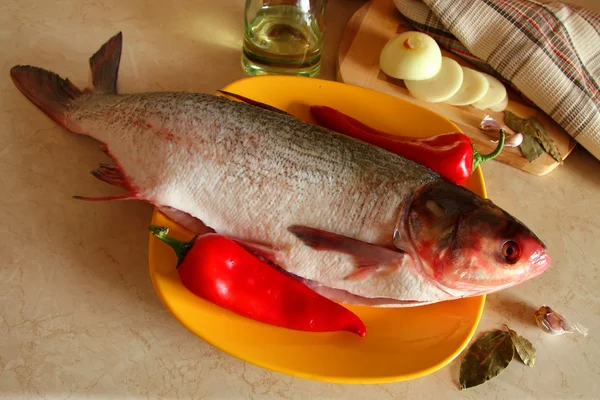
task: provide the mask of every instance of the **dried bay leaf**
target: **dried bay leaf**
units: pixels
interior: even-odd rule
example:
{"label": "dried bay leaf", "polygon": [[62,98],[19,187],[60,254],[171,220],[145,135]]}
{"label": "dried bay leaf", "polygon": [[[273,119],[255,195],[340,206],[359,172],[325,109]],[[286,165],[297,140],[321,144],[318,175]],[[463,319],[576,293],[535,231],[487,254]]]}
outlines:
{"label": "dried bay leaf", "polygon": [[526,157],[529,162],[531,162],[538,158],[544,151],[542,146],[538,139],[534,137],[527,135],[523,135],[523,141],[519,147],[522,154]]}
{"label": "dried bay leaf", "polygon": [[519,117],[510,111],[505,111],[505,121],[506,125],[515,131],[523,134],[523,141],[519,147],[522,154],[530,162],[531,162],[538,158],[544,151],[542,146],[535,134],[535,129],[531,128],[528,120]]}
{"label": "dried bay leaf", "polygon": [[535,363],[536,350],[531,342],[527,339],[517,333],[506,326],[508,330],[513,344],[517,354],[519,355],[519,357],[527,366],[534,367]]}
{"label": "dried bay leaf", "polygon": [[525,130],[527,125],[527,120],[519,117],[510,111],[506,110],[505,113],[505,124],[512,129],[517,132],[524,134],[526,134]]}
{"label": "dried bay leaf", "polygon": [[524,119],[507,110],[505,113],[505,124],[515,131],[524,134],[524,139],[520,147],[521,153],[531,162],[540,156],[544,151],[551,155],[556,161],[562,164],[563,160],[557,145],[548,134],[542,124],[534,116]]}
{"label": "dried bay leaf", "polygon": [[528,119],[528,123],[532,128],[535,133],[535,136],[540,142],[545,151],[552,156],[555,160],[561,164],[563,163],[563,159],[557,146],[554,141],[550,138],[542,124],[533,116]]}
{"label": "dried bay leaf", "polygon": [[462,389],[479,385],[495,377],[499,374],[509,365],[513,358],[515,349],[509,332],[498,330],[486,333],[475,342],[468,350],[461,364],[459,381]]}

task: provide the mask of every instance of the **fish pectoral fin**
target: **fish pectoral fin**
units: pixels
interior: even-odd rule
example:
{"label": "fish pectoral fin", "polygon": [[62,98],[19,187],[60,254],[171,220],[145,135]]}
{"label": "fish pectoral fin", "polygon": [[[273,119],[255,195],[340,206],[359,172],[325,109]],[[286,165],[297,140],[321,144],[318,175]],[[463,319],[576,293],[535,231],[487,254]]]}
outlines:
{"label": "fish pectoral fin", "polygon": [[401,300],[390,298],[376,298],[363,297],[342,289],[337,289],[317,284],[307,283],[314,291],[331,300],[340,303],[350,305],[376,307],[408,307],[417,306],[429,303],[431,301],[421,301],[405,299],[406,300]]}
{"label": "fish pectoral fin", "polygon": [[158,210],[164,214],[170,219],[174,222],[178,224],[192,232],[200,235],[208,233],[213,233],[216,231],[208,226],[201,220],[193,216],[188,213],[169,206],[157,205]]}
{"label": "fish pectoral fin", "polygon": [[405,253],[394,250],[345,236],[314,228],[299,225],[289,226],[288,230],[302,241],[304,244],[317,250],[331,251],[349,254],[355,258],[359,270],[380,267],[386,265],[400,265],[402,259],[406,256]]}
{"label": "fish pectoral fin", "polygon": [[400,264],[394,263],[395,264],[378,265],[368,266],[364,266],[357,269],[345,277],[344,280],[349,281],[359,281],[370,277],[376,275],[380,276],[389,274],[394,272],[398,270]]}
{"label": "fish pectoral fin", "polygon": [[221,90],[218,90],[218,92],[230,97],[232,97],[245,103],[263,109],[290,116],[292,115],[282,110],[267,104],[251,99],[241,95]]}
{"label": "fish pectoral fin", "polygon": [[104,164],[100,164],[98,168],[91,172],[93,176],[102,181],[112,185],[118,187],[131,191],[135,191],[134,190],[131,184],[129,184],[123,172],[118,166],[114,165]]}
{"label": "fish pectoral fin", "polygon": [[113,157],[112,156],[109,151],[107,144],[101,142],[100,144],[100,148],[102,152],[103,152],[107,155],[111,157]]}
{"label": "fish pectoral fin", "polygon": [[[139,200],[141,199],[138,193],[132,184],[130,184],[127,178],[121,169],[117,165],[100,164],[98,168],[90,172],[93,176],[102,181],[117,187],[127,190],[127,192],[115,195],[96,197],[74,196],[72,197],[79,200],[92,201],[123,200]],[[107,154],[110,154],[104,145],[103,149],[106,149]]]}
{"label": "fish pectoral fin", "polygon": [[120,200],[135,200],[139,199],[137,194],[133,192],[126,192],[121,194],[98,197],[75,196],[72,196],[74,199],[88,201],[97,201]]}
{"label": "fish pectoral fin", "polygon": [[[217,232],[198,218],[188,213],[169,206],[156,205],[157,209],[174,222],[194,233],[200,235]],[[280,259],[278,250],[268,244],[254,242],[243,240],[233,237],[228,237],[242,247],[247,251],[255,256],[278,265]]]}
{"label": "fish pectoral fin", "polygon": [[282,265],[282,258],[280,255],[280,251],[274,247],[266,244],[243,240],[235,238],[230,238],[247,251],[256,257],[260,258],[267,262],[274,264],[279,267],[283,266]]}

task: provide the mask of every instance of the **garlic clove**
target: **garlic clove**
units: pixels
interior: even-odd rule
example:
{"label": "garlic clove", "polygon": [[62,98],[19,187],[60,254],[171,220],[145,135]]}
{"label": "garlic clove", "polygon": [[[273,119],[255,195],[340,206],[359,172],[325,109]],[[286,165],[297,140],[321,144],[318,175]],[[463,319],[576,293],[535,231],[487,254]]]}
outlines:
{"label": "garlic clove", "polygon": [[491,138],[493,143],[498,143],[500,135],[500,131],[503,131],[505,135],[504,147],[518,147],[522,143],[524,139],[523,134],[519,133],[515,133],[511,128],[500,123],[491,116],[486,114],[480,123],[479,127],[485,134]]}
{"label": "garlic clove", "polygon": [[549,307],[544,305],[534,312],[535,320],[538,326],[551,335],[561,335],[567,333],[578,333],[584,336],[588,336],[588,329],[579,323],[571,323],[562,316]]}

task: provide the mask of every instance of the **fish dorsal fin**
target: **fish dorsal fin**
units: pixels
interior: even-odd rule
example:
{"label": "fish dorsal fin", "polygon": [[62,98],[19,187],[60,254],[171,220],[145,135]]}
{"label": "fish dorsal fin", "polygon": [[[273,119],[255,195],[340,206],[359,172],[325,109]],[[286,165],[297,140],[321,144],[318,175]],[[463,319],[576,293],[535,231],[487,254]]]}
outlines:
{"label": "fish dorsal fin", "polygon": [[288,230],[301,240],[304,244],[317,250],[323,250],[334,251],[348,254],[354,257],[359,268],[372,267],[388,264],[395,260],[399,261],[406,255],[404,253],[352,238],[322,230],[300,225],[295,225],[288,228]]}
{"label": "fish dorsal fin", "polygon": [[116,88],[118,73],[122,49],[122,33],[120,32],[105,43],[89,60],[92,73],[93,85],[96,91],[107,94],[117,94]]}

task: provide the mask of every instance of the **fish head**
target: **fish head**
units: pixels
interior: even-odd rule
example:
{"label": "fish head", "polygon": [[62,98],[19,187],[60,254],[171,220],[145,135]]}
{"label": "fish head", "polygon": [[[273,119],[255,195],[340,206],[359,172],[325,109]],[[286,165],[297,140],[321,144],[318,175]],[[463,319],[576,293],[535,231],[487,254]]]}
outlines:
{"label": "fish head", "polygon": [[407,250],[417,260],[423,272],[430,278],[436,281],[443,290],[458,297],[477,295],[491,293],[523,282],[539,275],[549,267],[551,259],[543,242],[528,228],[521,222],[491,202],[462,187],[443,181],[437,181],[423,187],[414,194],[408,205],[404,209],[397,225],[394,240],[396,247]]}

